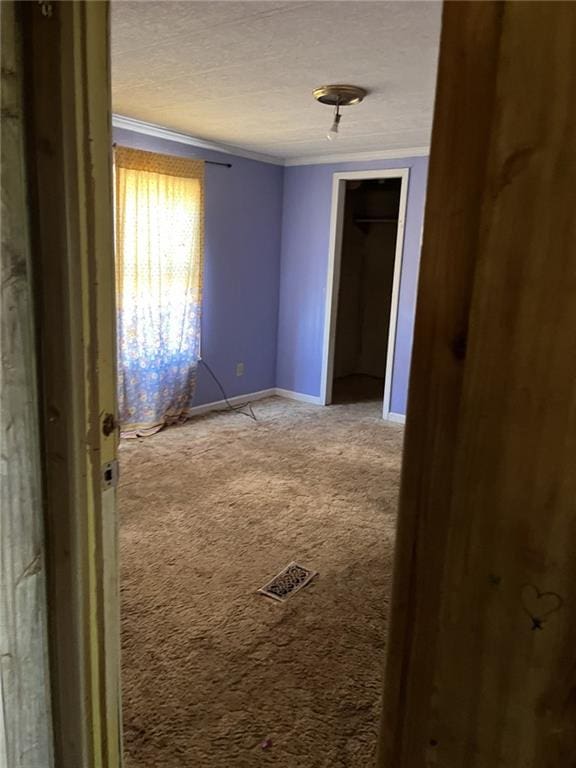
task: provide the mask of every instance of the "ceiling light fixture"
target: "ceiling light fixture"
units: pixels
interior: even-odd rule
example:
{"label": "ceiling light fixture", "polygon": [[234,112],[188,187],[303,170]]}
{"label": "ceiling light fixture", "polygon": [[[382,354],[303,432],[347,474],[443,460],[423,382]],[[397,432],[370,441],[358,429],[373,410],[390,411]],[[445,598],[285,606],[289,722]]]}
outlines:
{"label": "ceiling light fixture", "polygon": [[321,103],[326,104],[335,108],[333,124],[326,136],[328,140],[334,140],[338,137],[340,123],[342,116],[340,112],[341,107],[359,104],[366,96],[368,92],[364,89],[358,86],[343,84],[335,84],[318,87],[314,89],[313,94],[314,98]]}

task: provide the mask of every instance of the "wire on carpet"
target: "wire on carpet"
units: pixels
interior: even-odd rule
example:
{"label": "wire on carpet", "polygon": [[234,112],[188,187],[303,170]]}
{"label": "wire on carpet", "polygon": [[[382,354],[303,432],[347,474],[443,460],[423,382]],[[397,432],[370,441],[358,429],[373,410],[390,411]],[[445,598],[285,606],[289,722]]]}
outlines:
{"label": "wire on carpet", "polygon": [[[241,403],[234,406],[230,401],[225,391],[223,386],[207,362],[202,358],[198,361],[202,363],[218,387],[221,393],[229,411],[241,414],[256,421],[258,420],[251,406],[250,402]],[[244,411],[247,408],[249,412]]]}

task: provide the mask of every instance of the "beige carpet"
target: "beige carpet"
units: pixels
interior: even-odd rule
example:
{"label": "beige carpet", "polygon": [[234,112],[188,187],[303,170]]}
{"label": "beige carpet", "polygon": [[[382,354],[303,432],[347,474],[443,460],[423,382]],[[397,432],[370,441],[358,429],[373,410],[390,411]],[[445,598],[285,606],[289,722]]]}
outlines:
{"label": "beige carpet", "polygon": [[[323,408],[274,398],[253,404],[258,422],[230,413],[205,416],[142,441],[122,443],[120,497],[123,628],[123,695],[126,768],[257,768],[370,768],[374,765],[389,602],[402,428],[381,421],[380,404],[367,402]],[[255,592],[292,559],[320,572],[316,580],[283,605]],[[273,743],[266,751],[259,746],[266,737]]]}

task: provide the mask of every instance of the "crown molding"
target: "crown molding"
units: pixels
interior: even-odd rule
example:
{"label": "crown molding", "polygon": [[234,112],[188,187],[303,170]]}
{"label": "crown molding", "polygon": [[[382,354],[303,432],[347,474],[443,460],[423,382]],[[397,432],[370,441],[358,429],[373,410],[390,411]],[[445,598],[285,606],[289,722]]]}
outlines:
{"label": "crown molding", "polygon": [[235,156],[276,165],[284,165],[284,159],[265,154],[251,151],[237,146],[203,140],[184,133],[165,128],[161,126],[116,114],[112,114],[112,125],[117,128],[125,129],[133,132],[192,146],[201,149]]}
{"label": "crown molding", "polygon": [[410,157],[428,156],[430,152],[430,146],[414,147],[375,151],[366,151],[324,155],[305,156],[285,159],[283,164],[288,167],[293,166],[327,164],[335,164],[351,162],[365,162],[381,160],[389,160],[404,159]]}
{"label": "crown molding", "polygon": [[367,151],[325,155],[311,155],[286,159],[248,150],[242,147],[204,140],[190,135],[154,124],[116,114],[112,114],[112,123],[114,127],[124,129],[137,133],[192,146],[201,149],[281,166],[294,166],[343,163],[352,162],[365,162],[381,160],[390,160],[429,155],[430,147],[415,147],[375,151]]}

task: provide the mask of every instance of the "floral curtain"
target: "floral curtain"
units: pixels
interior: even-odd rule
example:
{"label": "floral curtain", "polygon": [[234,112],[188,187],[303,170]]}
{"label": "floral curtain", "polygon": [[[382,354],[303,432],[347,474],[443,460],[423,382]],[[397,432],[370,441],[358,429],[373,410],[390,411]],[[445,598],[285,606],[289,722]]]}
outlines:
{"label": "floral curtain", "polygon": [[204,162],[117,147],[115,151],[115,214],[119,407],[121,430],[124,435],[144,435],[153,433],[165,425],[185,419],[191,406],[200,351],[200,341],[204,224]]}

